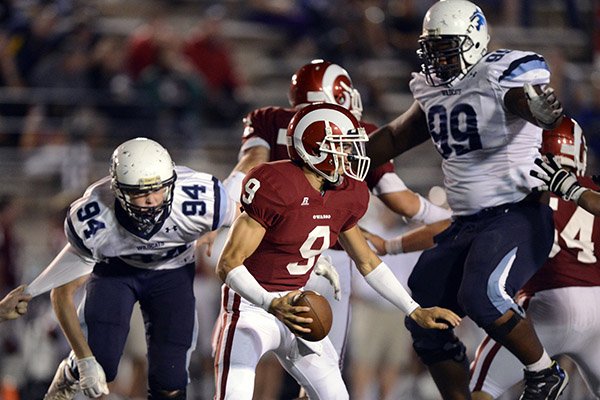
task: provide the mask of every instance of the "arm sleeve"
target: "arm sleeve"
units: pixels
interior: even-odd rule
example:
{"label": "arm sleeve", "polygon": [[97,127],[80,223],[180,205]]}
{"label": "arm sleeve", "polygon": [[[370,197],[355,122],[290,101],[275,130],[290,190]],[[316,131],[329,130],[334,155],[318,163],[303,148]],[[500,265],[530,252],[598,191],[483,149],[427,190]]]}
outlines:
{"label": "arm sleeve", "polygon": [[44,293],[52,289],[63,285],[92,272],[95,262],[91,259],[86,257],[78,252],[71,244],[67,244],[59,254],[55,257],[44,271],[39,275],[28,285],[27,292],[34,297]]}
{"label": "arm sleeve", "polygon": [[449,210],[435,205],[428,200],[424,198],[420,195],[418,195],[420,203],[420,207],[418,212],[411,219],[412,221],[421,222],[425,224],[430,224],[444,220],[452,218],[452,212]]}
{"label": "arm sleeve", "polygon": [[215,230],[223,226],[227,227],[231,226],[236,216],[236,210],[237,204],[236,200],[232,198],[229,192],[227,192],[226,188],[217,178],[213,177],[214,196],[215,206],[212,230]]}
{"label": "arm sleeve", "polygon": [[350,216],[347,220],[342,227],[341,232],[343,232],[355,226],[358,222],[365,214],[369,203],[370,195],[368,188],[364,182],[361,182],[356,185],[354,190],[352,192],[348,193],[347,198],[352,199],[352,204],[349,206],[352,211]]}
{"label": "arm sleeve", "polygon": [[382,261],[379,265],[364,277],[368,284],[383,297],[389,301],[402,311],[409,315],[416,309],[420,307],[418,303],[414,300],[398,280],[393,273],[385,263]]}

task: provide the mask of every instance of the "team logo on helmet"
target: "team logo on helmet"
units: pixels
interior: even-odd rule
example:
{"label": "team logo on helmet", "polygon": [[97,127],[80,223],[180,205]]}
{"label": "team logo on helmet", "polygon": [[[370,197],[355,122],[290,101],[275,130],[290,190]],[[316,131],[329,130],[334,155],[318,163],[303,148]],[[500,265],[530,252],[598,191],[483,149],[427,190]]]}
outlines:
{"label": "team logo on helmet", "polygon": [[363,180],[367,174],[370,160],[366,155],[364,144],[369,139],[365,131],[353,114],[343,107],[338,105],[325,103],[316,103],[303,108],[291,119],[287,133],[287,142],[289,157],[294,161],[305,165],[331,183],[338,183],[342,174],[354,179]]}

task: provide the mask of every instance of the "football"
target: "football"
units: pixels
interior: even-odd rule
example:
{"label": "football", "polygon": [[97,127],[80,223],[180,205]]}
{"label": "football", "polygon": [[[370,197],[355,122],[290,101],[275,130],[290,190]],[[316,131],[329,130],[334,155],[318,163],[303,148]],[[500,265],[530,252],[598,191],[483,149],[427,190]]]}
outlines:
{"label": "football", "polygon": [[322,296],[316,292],[312,291],[305,291],[295,297],[293,304],[295,306],[308,306],[311,310],[307,312],[298,313],[297,315],[306,318],[312,318],[313,322],[309,324],[304,325],[312,330],[311,332],[298,336],[308,341],[319,341],[326,337],[331,328],[332,322],[332,311],[328,301]]}

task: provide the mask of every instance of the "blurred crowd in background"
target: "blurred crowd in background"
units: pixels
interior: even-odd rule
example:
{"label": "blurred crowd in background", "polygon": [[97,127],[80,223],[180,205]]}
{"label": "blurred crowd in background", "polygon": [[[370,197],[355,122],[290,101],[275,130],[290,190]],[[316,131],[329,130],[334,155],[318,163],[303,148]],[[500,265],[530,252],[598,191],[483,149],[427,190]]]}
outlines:
{"label": "blurred crowd in background", "polygon": [[[237,158],[245,113],[255,108],[269,105],[286,106],[290,77],[297,68],[317,57],[345,66],[362,96],[366,119],[379,125],[402,113],[412,101],[408,86],[411,71],[420,70],[416,50],[422,19],[433,0],[59,0],[0,0],[0,297],[20,283],[29,283],[62,247],[65,241],[62,226],[66,208],[92,182],[108,173],[110,151],[122,141],[142,135],[157,140],[171,152],[175,162],[225,178]],[[476,0],[490,21],[491,49],[506,48],[534,50],[544,55],[552,71],[552,85],[564,102],[565,112],[581,123],[590,148],[589,172],[599,174],[597,161],[600,150],[600,4],[592,0]],[[389,399],[436,399],[436,392],[413,353],[401,314],[392,315],[388,330],[374,337],[368,316],[390,314],[388,305],[360,285],[353,293],[354,313],[345,372],[353,400],[385,399],[383,393],[389,393]],[[33,300],[26,318],[3,325],[0,331],[0,400],[40,400],[68,347],[50,308],[48,294]],[[190,399],[212,399],[212,367],[210,336],[218,310],[219,285],[212,271],[217,257],[199,259],[196,293],[200,324],[199,344],[192,360]],[[110,398],[144,399],[144,340],[140,321],[133,321],[132,338]],[[425,195],[433,185],[442,185],[439,156],[429,144],[397,159],[396,168],[409,187]],[[387,238],[408,227],[402,221],[380,210],[375,200],[366,225]],[[257,400],[290,399],[285,382],[267,377]],[[388,258],[405,282],[417,255]],[[575,377],[565,398],[580,400],[590,398]],[[482,334],[466,323],[464,336],[471,337],[471,355]],[[365,350],[370,345],[380,352]]]}

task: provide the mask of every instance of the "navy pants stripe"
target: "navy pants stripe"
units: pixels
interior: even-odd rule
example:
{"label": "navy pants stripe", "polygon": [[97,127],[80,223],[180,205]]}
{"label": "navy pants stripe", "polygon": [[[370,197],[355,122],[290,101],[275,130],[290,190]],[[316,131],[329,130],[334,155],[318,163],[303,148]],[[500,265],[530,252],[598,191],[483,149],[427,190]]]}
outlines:
{"label": "navy pants stripe", "polygon": [[87,326],[88,342],[96,358],[103,368],[109,382],[115,379],[129,329],[130,319],[134,302],[139,301],[145,323],[148,348],[149,385],[152,390],[185,390],[188,382],[188,352],[193,345],[195,318],[195,300],[193,292],[194,265],[190,264],[180,268],[168,270],[148,270],[132,267],[117,261],[97,264],[86,287],[86,295],[84,309],[84,321]]}

